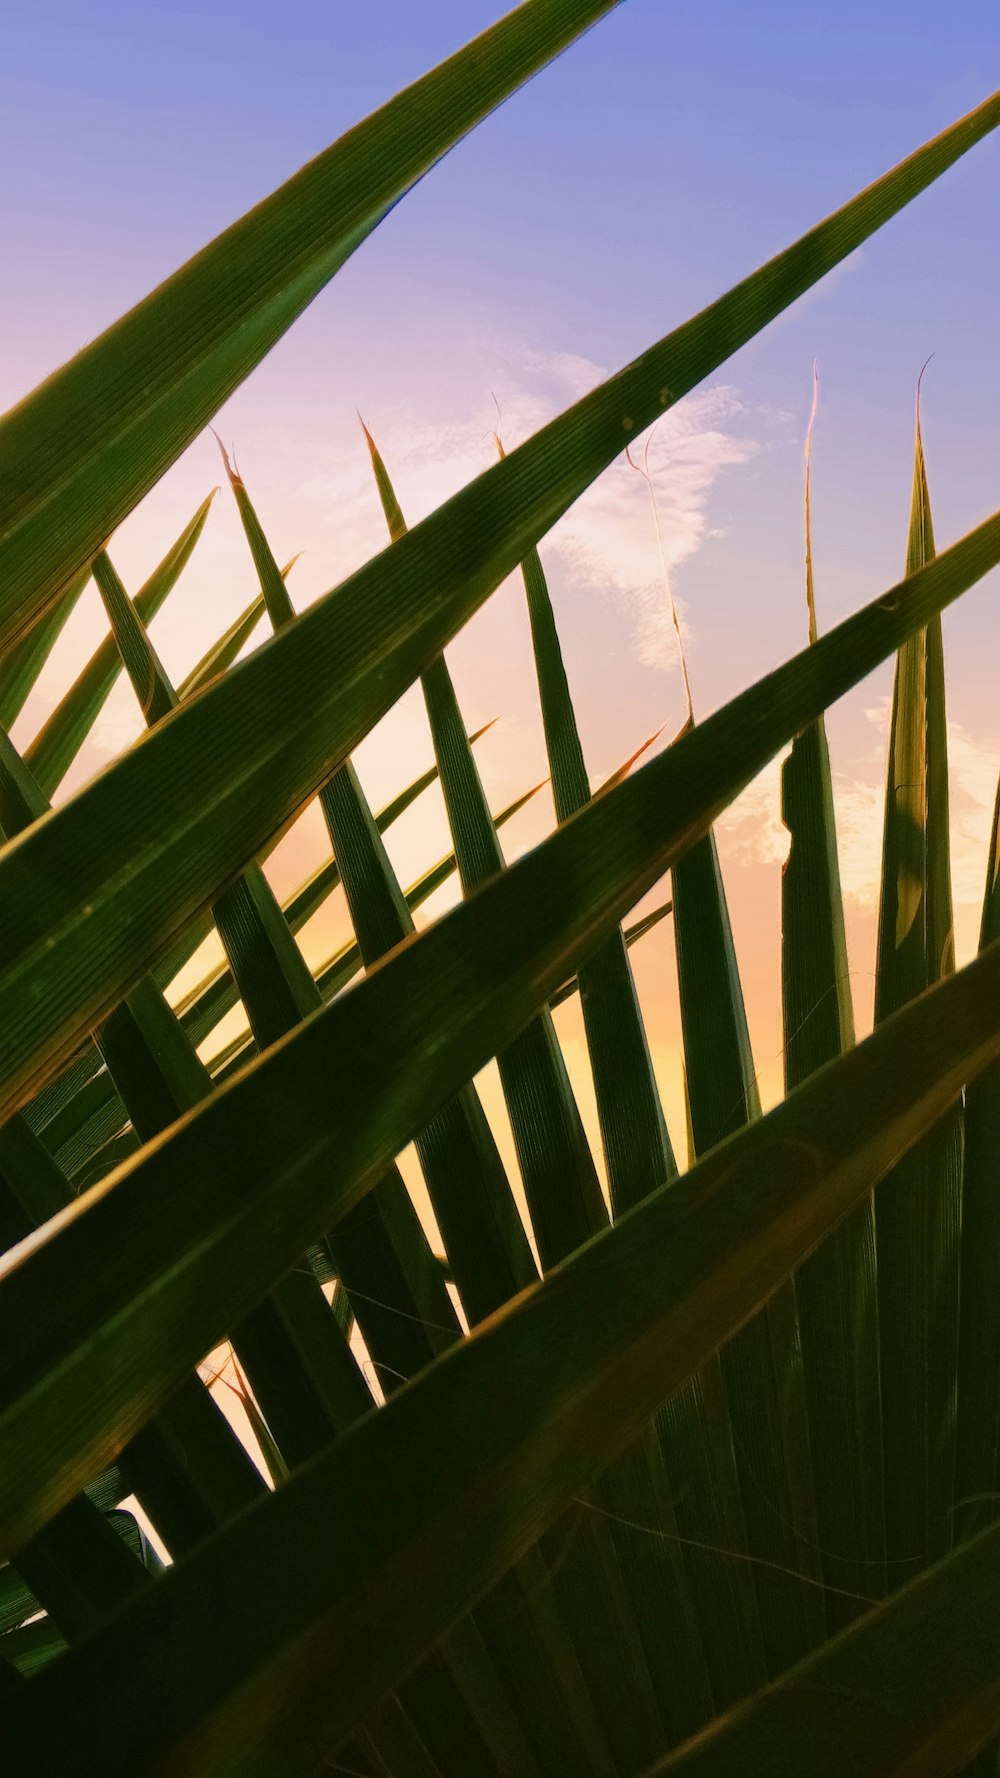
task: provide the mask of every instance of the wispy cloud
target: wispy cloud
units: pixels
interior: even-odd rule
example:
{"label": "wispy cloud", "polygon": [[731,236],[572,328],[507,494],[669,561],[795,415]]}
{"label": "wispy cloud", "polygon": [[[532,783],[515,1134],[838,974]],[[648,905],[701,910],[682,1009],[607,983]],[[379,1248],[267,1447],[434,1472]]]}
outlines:
{"label": "wispy cloud", "polygon": [[[493,392],[499,413],[486,393],[480,410],[463,422],[427,424],[404,412],[390,417],[377,434],[412,523],[422,518],[493,461],[492,428],[499,427],[509,448],[599,383],[608,372],[586,359],[566,353],[543,355],[526,352],[514,357]],[[545,556],[580,584],[624,603],[634,618],[636,656],[643,665],[666,670],[676,665],[676,650],[646,485],[622,456],[581,498],[545,539]],[[655,430],[649,454],[668,568],[676,571],[701,547],[710,532],[709,502],[713,488],[724,470],[748,462],[759,447],[746,432],[747,414],[737,390],[726,384],[695,392],[664,417]],[[358,565],[385,541],[380,518],[374,507],[366,463],[332,453],[313,461],[308,480],[299,483],[298,494],[330,516],[331,539],[345,571]]]}

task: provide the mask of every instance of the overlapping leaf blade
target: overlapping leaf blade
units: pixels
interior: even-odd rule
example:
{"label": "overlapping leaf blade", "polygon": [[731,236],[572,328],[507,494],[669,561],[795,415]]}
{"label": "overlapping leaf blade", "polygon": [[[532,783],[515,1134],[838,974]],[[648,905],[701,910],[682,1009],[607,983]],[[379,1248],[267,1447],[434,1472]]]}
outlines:
{"label": "overlapping leaf blade", "polygon": [[8,652],[0,665],[0,724],[8,730],[12,726],[44,667],[50,652],[75,606],[89,578],[89,570],[84,570],[73,578],[66,590],[47,613]]}
{"label": "overlapping leaf blade", "polygon": [[[45,1142],[68,1173],[74,1173],[125,1121],[124,1107],[114,1107],[114,1085],[106,1076],[98,1078],[102,1060],[93,1045],[26,1108],[25,1117],[33,1129],[43,1133]],[[195,1044],[199,1044],[222,1012],[235,1003],[236,988],[229,970],[219,971],[184,998],[178,1010]],[[298,932],[339,885],[339,871],[332,860],[315,871],[286,902],[283,910],[293,932]],[[185,965],[212,928],[210,912],[200,917],[153,972],[153,979],[164,989]],[[385,805],[375,818],[380,832],[385,832],[437,777],[436,767],[430,768]],[[343,951],[319,972],[319,985],[326,999],[343,987],[361,964]],[[433,892],[453,869],[453,861],[444,859],[412,887],[413,906]],[[517,799],[497,817],[500,822],[511,817],[524,803]]]}
{"label": "overlapping leaf blade", "polygon": [[[581,1003],[593,1076],[613,1213],[626,1209],[676,1171],[623,936],[615,931],[595,955],[587,959],[579,978]],[[567,819],[590,801],[590,787],[549,592],[538,550],[532,547],[522,563],[548,760],[558,820]]]}
{"label": "overlapping leaf blade", "polygon": [[[121,661],[111,635],[100,646],[24,752],[26,761],[45,796],[51,798],[97,719],[121,671]],[[203,531],[214,494],[207,497],[136,596],[136,607],[143,622],[150,623],[176,584]]]}
{"label": "overlapping leaf blade", "polygon": [[[783,1668],[823,1633],[819,1598],[815,1590],[809,1454],[802,1407],[794,1306],[788,1286],[666,1406],[667,1458],[685,1505],[684,1529],[696,1545],[687,1560],[700,1581],[707,1635],[712,1645],[720,1704],[728,1705]],[[691,847],[672,869],[674,925],[690,1126],[695,1155],[703,1155],[761,1112],[736,955],[714,835],[710,833]]]}
{"label": "overlapping leaf blade", "polygon": [[[497,1059],[542,1269],[558,1262],[607,1225],[607,1214],[590,1150],[549,1015],[545,1012]],[[505,868],[505,862],[462,719],[450,673],[443,655],[428,666],[421,681],[463,892],[466,896]],[[390,539],[395,543],[408,529],[385,466],[370,433],[364,429]]]}
{"label": "overlapping leaf blade", "polygon": [[[1000,1050],[1000,951],[995,947],[882,1026],[872,1038],[810,1079],[785,1103],[711,1153],[690,1176],[660,1191],[483,1328],[317,1462],[164,1579],[149,1611],[141,1600],[11,1707],[14,1778],[35,1778],[66,1744],[79,1749],[78,1773],[266,1773],[277,1760],[286,1773],[307,1773],[464,1609],[625,1443],[665,1396],[755,1309]],[[95,1676],[106,1662],[128,1678],[114,1719],[101,1706]],[[166,1696],[163,1664],[176,1678]],[[333,1654],[340,1684],[328,1683]]]}
{"label": "overlapping leaf blade", "polygon": [[[104,1464],[169,1386],[318,1234],[355,1195],[458,1086],[517,1032],[576,962],[710,824],[726,801],[788,740],[1000,556],[1000,522],[997,517],[751,688],[561,828],[539,847],[368,976],[365,982],[308,1022],[142,1157],[79,1202],[76,1214],[51,1224],[36,1246],[19,1249],[0,1275],[0,1313],[6,1328],[6,1423],[18,1484],[0,1496],[0,1522],[18,1542]],[[134,1328],[113,1378],[102,1373],[96,1328],[108,1321]],[[96,1278],[84,1254],[107,1240],[119,1258],[113,1280]],[[22,1305],[39,1288],[55,1308],[43,1326],[32,1324]],[[341,1098],[360,1126],[356,1162],[334,1108]],[[262,1205],[275,1190],[284,1208],[278,1224],[268,1223]],[[257,1137],[251,1194],[244,1151],[250,1126]],[[320,1156],[338,1154],[339,1175],[332,1181]],[[182,1318],[170,1306],[180,1292],[188,1307]],[[429,1046],[433,1068],[417,1065]]]}
{"label": "overlapping leaf blade", "polygon": [[[569,1557],[557,1548],[566,1528],[557,1528],[548,1546],[587,1676],[616,1759],[624,1770],[643,1762],[643,1747],[686,1732],[710,1698],[676,1543],[666,1539],[653,1550],[630,1529],[629,1521],[663,1518],[668,1532],[676,1534],[675,1518],[655,1487],[655,1452],[642,1443],[603,1478],[596,1497],[602,1510],[577,1527]],[[542,1270],[565,1258],[608,1225],[608,1213],[549,1011],[544,1008],[496,1058]],[[422,674],[422,687],[464,891],[468,895],[506,868],[443,654]],[[383,460],[365,429],[384,514],[393,541],[405,535],[406,525]],[[689,1634],[678,1636],[677,1625],[686,1624]]]}
{"label": "overlapping leaf blade", "polygon": [[[372,1405],[370,1393],[310,1267],[299,1265],[280,1281],[272,1295],[231,1331],[234,1347],[285,1461],[291,1468],[311,1456]],[[264,1049],[321,1004],[320,995],[261,867],[253,861],[216,901],[211,910],[258,1045]],[[148,726],[152,726],[177,708],[178,695],[105,551],[95,558],[93,570],[119,651]],[[196,1054],[189,1034],[153,987],[151,1001],[159,1016],[155,1026],[163,1051],[172,1042],[181,1052],[193,1077],[195,1100],[209,1096],[212,1081]],[[107,1034],[119,1015],[116,1011],[102,1029],[101,1046],[140,1138],[150,1138],[186,1104],[171,1108],[145,1129],[127,1087],[132,1070],[131,1049],[123,1046],[109,1052]],[[124,1008],[131,1014],[134,994]]]}
{"label": "overlapping leaf blade", "polygon": [[[300,1264],[283,1276],[265,1302],[239,1321],[231,1337],[286,1467],[293,1468],[329,1446],[333,1438],[371,1409],[371,1396],[347,1344],[345,1331],[330,1311],[311,1266]],[[322,1004],[320,994],[259,865],[251,864],[213,905],[213,915],[259,1047],[263,1050]],[[495,1726],[511,1713],[471,1626],[451,1638],[464,1674],[471,1677],[478,1707],[466,1712],[457,1678],[442,1655],[433,1652],[423,1670],[405,1687],[405,1700],[418,1715],[430,1745],[483,1771],[495,1748],[498,1771],[521,1751],[515,1724],[506,1738]],[[391,1171],[374,1189],[359,1231],[367,1267],[363,1279],[378,1296],[365,1293],[365,1326],[371,1326],[367,1303],[398,1310],[412,1331],[421,1326],[420,1311],[447,1330],[451,1306],[401,1182]],[[122,658],[148,724],[153,725],[177,707],[177,694],[107,556],[96,557],[94,571]],[[344,1282],[353,1287],[358,1263],[350,1251],[350,1230],[335,1231],[327,1239]],[[282,603],[288,603],[283,578],[272,559],[272,578]],[[434,1354],[433,1338],[415,1368]],[[397,1357],[399,1337],[390,1346],[391,1357]],[[385,1368],[384,1345],[375,1350]],[[436,1296],[426,1285],[437,1282]]]}
{"label": "overlapping leaf blade", "polygon": [[[515,1571],[506,1579],[501,1600],[488,1599],[477,1621],[508,1684],[523,1733],[544,1759],[545,1747],[539,1744],[538,1703],[544,1693],[550,1710],[563,1724],[566,1757],[574,1746],[573,1729],[590,1706],[575,1677],[568,1697],[559,1697],[559,1679],[581,1664],[615,1750],[635,1764],[641,1749],[662,1738],[654,1705],[631,1680],[627,1665],[606,1660],[600,1627],[616,1604],[615,1586],[604,1587],[597,1612],[572,1611],[579,1656],[572,1648],[543,1576]],[[491,1129],[474,1088],[467,1087],[414,1137],[429,1196],[446,1244],[451,1274],[469,1319],[476,1322],[537,1275]],[[409,1315],[412,1352],[381,1369],[390,1390],[420,1367],[454,1322],[439,1277],[436,1282],[443,1301],[428,1305],[425,1327],[418,1326],[412,1303],[397,1291],[381,1229],[410,1205],[400,1180],[389,1175],[331,1231],[326,1241],[364,1329],[383,1333],[376,1349],[385,1359],[385,1313]],[[348,761],[320,791],[320,803],[335,852],[362,959],[369,966],[412,933],[412,920],[353,767]],[[278,629],[294,620],[294,611],[248,491],[222,452],[272,624]],[[579,1601],[580,1564],[573,1557],[558,1569],[558,1594]],[[567,1647],[553,1662],[527,1662],[517,1643]],[[644,1662],[626,1610],[621,1639],[644,1673]],[[432,1675],[422,1667],[414,1680],[422,1695]],[[512,1613],[521,1630],[513,1645],[505,1616]],[[481,1764],[465,1747],[457,1763]],[[631,1705],[627,1711],[619,1709],[623,1688]],[[582,1748],[594,1739],[589,1729]]]}
{"label": "overlapping leaf blade", "polygon": [[[961,1271],[961,1332],[958,1380],[958,1416],[955,1500],[956,1534],[968,1537],[995,1517],[1000,1499],[1000,1294],[995,1286],[1000,1239],[1000,1070],[992,1066],[968,1087],[965,1104],[965,1140],[963,1180]],[[1000,935],[1000,788],[994,810],[979,946],[984,949]]]}
{"label": "overlapping leaf blade", "polygon": [[[198,1379],[189,1379],[166,1405],[157,1420],[144,1427],[121,1453],[119,1494],[134,1490],[155,1519],[168,1545],[177,1552],[192,1545],[232,1514],[251,1502],[263,1486],[255,1468]],[[20,1240],[73,1202],[71,1187],[22,1118],[14,1118],[0,1130],[0,1181],[6,1242]],[[101,1549],[80,1497],[63,1509],[66,1516],[57,1542],[56,1561],[83,1605],[102,1601],[128,1581],[113,1561],[108,1577],[101,1579]],[[47,1527],[32,1541],[51,1578],[53,1565],[46,1555]],[[77,1577],[69,1574],[76,1553]],[[100,1501],[95,1495],[90,1521]]]}
{"label": "overlapping leaf blade", "polygon": [[0,942],[0,1054],[6,1107],[11,1109],[64,1057],[150,959],[302,803],[547,528],[616,454],[627,426],[640,429],[756,332],[1000,121],[999,96],[944,133],[522,446],[288,629],[179,710],[158,731],[0,860],[0,882],[8,912]]}
{"label": "overlapping leaf blade", "polygon": [[789,1673],[786,1677],[709,1731],[697,1743],[656,1765],[644,1778],[761,1778],[807,1771],[817,1778],[915,1778],[925,1773],[948,1778],[1000,1722],[1000,1684],[991,1629],[1000,1603],[1000,1534],[995,1527],[944,1560]]}

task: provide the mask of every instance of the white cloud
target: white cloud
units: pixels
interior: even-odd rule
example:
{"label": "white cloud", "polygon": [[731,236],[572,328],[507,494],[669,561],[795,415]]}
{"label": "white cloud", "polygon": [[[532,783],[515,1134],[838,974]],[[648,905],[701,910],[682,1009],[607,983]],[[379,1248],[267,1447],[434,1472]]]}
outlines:
{"label": "white cloud", "polygon": [[[638,659],[645,665],[666,670],[677,664],[676,643],[646,482],[621,458],[588,491],[553,532],[548,545],[562,554],[578,579],[620,596],[634,613]],[[734,432],[732,425],[744,411],[735,389],[722,385],[695,394],[666,414],[651,437],[648,463],[657,505],[666,566],[670,576],[702,547],[710,531],[708,517],[709,496],[723,469],[747,462],[757,449],[755,442]],[[677,602],[686,642],[683,600]],[[642,444],[632,455],[642,460]]]}
{"label": "white cloud", "polygon": [[[988,848],[1000,761],[1000,741],[975,737],[957,722],[948,723],[953,893],[956,908],[977,909],[982,903]],[[874,909],[879,894],[884,803],[884,766],[890,706],[887,699],[864,714],[877,733],[877,745],[872,749],[871,771],[863,776],[849,776],[833,770],[834,796],[842,886],[845,898],[861,909]],[[727,854],[743,864],[780,864],[787,855],[788,835],[780,816],[780,760],[775,760],[724,813],[717,825],[728,838]]]}
{"label": "white cloud", "polygon": [[143,731],[144,725],[139,711],[106,706],[96,720],[88,735],[88,744],[106,759],[115,758],[131,746]]}
{"label": "white cloud", "polygon": [[718,829],[727,836],[727,856],[742,864],[783,864],[789,850],[789,834],[780,817],[780,777],[783,754],[772,761],[724,811],[717,824]]}
{"label": "white cloud", "polygon": [[[509,449],[600,382],[608,372],[584,358],[564,353],[542,355],[526,352],[511,360],[514,366],[496,386],[475,415],[463,423],[428,423],[401,414],[379,429],[378,442],[390,465],[408,519],[412,524],[433,510],[494,460],[491,432],[497,426]],[[664,670],[676,666],[676,646],[646,482],[621,456],[594,484],[544,540],[547,560],[555,558],[577,582],[624,603],[634,616],[636,656],[643,664]],[[726,384],[695,392],[661,418],[650,441],[649,466],[655,487],[666,565],[671,573],[689,559],[715,531],[709,525],[708,507],[713,487],[724,469],[748,462],[758,445],[737,428],[746,413],[736,390]],[[384,528],[373,504],[369,472],[360,452],[347,459],[340,452],[315,459],[307,482],[298,481],[297,494],[329,516],[333,551],[343,574],[351,571],[385,544]],[[634,454],[641,459],[644,441],[637,438]]]}
{"label": "white cloud", "polygon": [[860,908],[867,909],[876,907],[879,892],[884,811],[884,783],[847,778],[834,773],[834,800],[842,888],[845,898]]}

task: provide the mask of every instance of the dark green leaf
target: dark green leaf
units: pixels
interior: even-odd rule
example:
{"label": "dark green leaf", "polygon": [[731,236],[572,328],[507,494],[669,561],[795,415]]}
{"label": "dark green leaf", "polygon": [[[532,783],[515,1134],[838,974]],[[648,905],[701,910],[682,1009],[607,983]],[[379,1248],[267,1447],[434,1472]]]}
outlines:
{"label": "dark green leaf", "polygon": [[[866,1201],[805,1262],[796,1279],[804,1383],[816,1495],[817,1541],[828,1589],[825,1602],[828,1626],[838,1628],[857,1616],[866,1597],[881,1596],[885,1585],[878,1332],[873,1205]],[[786,1091],[854,1043],[854,1026],[834,814],[832,780],[825,724],[821,718],[795,738],[781,774],[781,813],[791,841],[782,874],[782,1000]],[[810,457],[818,391],[814,370],[814,400],[806,447],[806,585],[810,641],[817,637],[810,517]]]}
{"label": "dark green leaf", "polygon": [[[899,1585],[951,1546],[955,1456],[955,1381],[958,1361],[959,1249],[962,1184],[962,1113],[956,1106],[885,1184],[875,1206],[888,1584]],[[880,1021],[955,966],[951,892],[946,723],[941,622],[937,614],[899,650],[895,674],[888,760],[874,1015]],[[935,553],[918,409],[906,572],[917,572]]]}
{"label": "dark green leaf", "polygon": [[[542,431],[262,648],[185,704],[140,746],[0,858],[0,889],[6,912],[0,943],[0,1059],[6,1108],[12,1109],[64,1059],[155,955],[304,802],[567,506],[617,454],[628,426],[639,431],[840,260],[1000,120],[1000,95],[940,136]],[[992,561],[988,528],[958,547],[979,558],[981,573]],[[532,0],[530,16],[548,24],[557,0]]]}
{"label": "dark green leaf", "polygon": [[[57,1769],[71,1747],[78,1778],[104,1773],[210,1774],[308,1774],[437,1638],[629,1441],[652,1411],[741,1324],[954,1101],[964,1083],[1000,1054],[1000,947],[995,947],[885,1023],[871,1038],[812,1077],[782,1105],[717,1148],[683,1179],[661,1190],[440,1360],[426,1375],[163,1580],[11,1704],[6,1746],[17,1778]],[[983,1594],[967,1620],[980,1652],[960,1693],[972,1699],[986,1673],[995,1722],[997,1674]],[[958,1570],[994,1584],[991,1564],[975,1557],[1000,1542],[993,1531]],[[919,1716],[895,1707],[887,1718],[904,1746]],[[854,1702],[833,1687],[824,1707],[849,1726]],[[112,1670],[118,1681],[116,1712],[105,1708],[98,1676]],[[388,967],[369,979],[371,988],[390,979]],[[893,1645],[906,1658],[906,1635]]]}
{"label": "dark green leaf", "polygon": [[10,730],[46,663],[50,652],[74,608],[89,578],[89,570],[84,570],[73,578],[66,591],[42,618],[9,651],[0,665],[0,725]]}
{"label": "dark green leaf", "polygon": [[796,1778],[805,1771],[815,1778],[915,1778],[926,1773],[945,1778],[973,1753],[1000,1721],[1000,1681],[990,1629],[1000,1605],[1000,1531],[994,1528],[945,1560],[793,1670],[787,1676],[708,1731],[697,1743],[656,1765],[648,1778]]}
{"label": "dark green leaf", "polygon": [[[101,645],[25,751],[25,759],[45,795],[51,798],[94,724],[121,671],[121,660],[111,635]],[[143,622],[149,624],[175,586],[202,533],[216,489],[204,501],[148,580],[136,595],[136,609]]]}
{"label": "dark green leaf", "polygon": [[344,136],[219,237],[8,414],[0,426],[0,450],[5,466],[4,498],[0,508],[0,642],[14,640],[82,567],[402,195],[480,119],[612,7],[616,0],[529,0]]}
{"label": "dark green leaf", "polygon": [[[169,1143],[153,1145],[0,1265],[0,1379],[13,1487],[0,1475],[0,1522],[20,1542],[106,1463],[167,1390],[376,1177],[379,1171],[483,1063],[517,1033],[576,963],[710,825],[723,806],[783,744],[1000,556],[1000,518],[995,518],[737,698],[564,826],[280,1044],[177,1127]],[[97,1330],[110,1318],[118,1330],[120,1361],[112,1377],[102,1366]],[[38,1290],[53,1309],[42,1325],[26,1307]],[[117,1254],[115,1274],[98,1276],[92,1254]],[[26,849],[31,835],[8,850],[7,860]]]}

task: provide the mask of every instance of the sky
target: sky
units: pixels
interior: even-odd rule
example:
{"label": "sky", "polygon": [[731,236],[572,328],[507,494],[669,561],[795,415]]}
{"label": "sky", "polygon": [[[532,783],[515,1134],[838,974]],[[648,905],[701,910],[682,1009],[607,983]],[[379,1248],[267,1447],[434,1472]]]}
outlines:
{"label": "sky", "polygon": [[[301,605],[333,586],[385,541],[356,412],[375,432],[408,519],[417,520],[491,461],[493,427],[512,445],[987,95],[997,79],[1000,15],[995,4],[845,0],[835,9],[774,0],[629,0],[485,123],[399,205],[217,418],[280,560],[303,551],[288,585]],[[998,343],[1000,140],[985,143],[672,412],[652,440],[650,459],[668,572],[681,611],[696,711],[701,717],[805,643],[801,459],[815,357],[822,385],[813,456],[814,557],[820,627],[833,623],[900,577],[904,557],[916,378],[925,359],[924,432],[938,545],[952,541],[1000,504],[1000,351]],[[13,402],[338,134],[497,17],[503,0],[298,0],[152,4],[147,0],[12,0],[0,55],[0,148],[5,264],[0,290],[0,408]],[[642,480],[620,461],[543,546],[589,767],[596,785],[654,731],[677,732],[685,707],[649,494]],[[998,579],[992,576],[946,616],[959,956],[974,946],[1000,748]],[[448,652],[469,726],[500,718],[479,748],[480,769],[495,809],[546,773],[521,588],[512,581]],[[772,768],[720,822],[718,837],[765,1102],[780,1090],[779,903],[783,838]],[[829,717],[859,1028],[869,1020],[889,671],[883,669]],[[217,498],[201,545],[152,633],[169,669],[180,678],[256,590],[229,492]],[[112,558],[134,591],[221,474],[217,447],[206,432],[112,540]],[[677,1135],[681,1080],[669,927],[660,925],[633,954],[658,1072]],[[412,692],[358,752],[359,770],[377,805],[432,758],[419,695]],[[104,622],[93,590],[83,599],[14,735],[25,743],[99,638]],[[440,801],[427,796],[391,836],[399,874],[410,881],[447,846]],[[122,685],[63,795],[104,764],[140,730],[134,700]],[[275,881],[290,890],[324,851],[319,821],[308,819],[275,859]],[[544,793],[503,834],[511,858],[552,826]],[[569,1008],[559,1023],[587,1117],[594,1126],[577,1015]],[[305,934],[313,962],[334,944],[338,915]]]}

